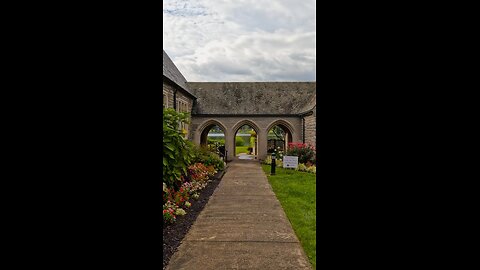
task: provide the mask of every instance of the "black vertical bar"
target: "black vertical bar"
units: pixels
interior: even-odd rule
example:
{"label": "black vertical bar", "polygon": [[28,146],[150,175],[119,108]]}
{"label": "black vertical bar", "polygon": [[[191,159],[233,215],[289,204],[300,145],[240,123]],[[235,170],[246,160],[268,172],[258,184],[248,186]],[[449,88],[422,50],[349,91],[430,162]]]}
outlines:
{"label": "black vertical bar", "polygon": [[272,157],[271,170],[271,175],[275,175],[276,160],[275,159],[275,153],[272,153]]}

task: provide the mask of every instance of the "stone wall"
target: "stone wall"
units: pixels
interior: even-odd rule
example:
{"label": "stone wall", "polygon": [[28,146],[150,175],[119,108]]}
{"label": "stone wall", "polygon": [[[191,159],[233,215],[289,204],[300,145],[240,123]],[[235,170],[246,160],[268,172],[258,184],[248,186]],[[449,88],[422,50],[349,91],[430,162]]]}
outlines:
{"label": "stone wall", "polygon": [[[191,113],[193,105],[193,99],[189,96],[187,96],[183,91],[179,90],[178,90],[176,94],[176,98],[177,102],[184,102],[185,106],[185,108],[182,106],[179,107],[177,103],[177,111],[179,111]],[[166,104],[168,108],[174,108],[174,93],[176,88],[174,88],[171,84],[167,82],[163,82],[163,93],[165,96],[167,100]],[[183,127],[187,130],[188,134],[188,138],[190,139],[194,138],[189,124]]]}
{"label": "stone wall", "polygon": [[165,96],[167,101],[166,104],[168,106],[164,106],[168,108],[173,108],[173,98],[174,88],[169,83],[163,82],[163,87],[164,101],[165,103]]}
{"label": "stone wall", "polygon": [[248,124],[257,131],[258,155],[258,159],[264,160],[267,154],[267,133],[270,128],[277,124],[282,124],[288,127],[293,136],[292,141],[295,142],[302,142],[302,118],[298,116],[222,116],[199,116],[193,115],[192,118],[191,131],[193,134],[192,141],[199,146],[201,138],[201,134],[205,128],[210,124],[216,124],[225,130],[226,146],[228,153],[228,159],[230,160],[234,159],[235,133],[243,124]]}
{"label": "stone wall", "polygon": [[[256,83],[187,83],[188,86],[198,98],[194,103],[193,99],[168,81],[163,82],[163,92],[167,97],[168,108],[174,108],[174,91],[177,89],[177,101],[182,101],[186,106],[181,105],[181,110],[192,113],[191,125],[184,126],[188,132],[188,139],[199,145],[202,131],[208,123],[219,123],[226,131],[228,157],[231,161],[234,157],[234,132],[240,123],[251,123],[254,128],[258,129],[258,158],[263,160],[266,156],[267,144],[267,132],[273,122],[283,123],[290,127],[293,137],[291,141],[302,142],[303,138],[303,126],[301,114],[313,108],[313,114],[305,116],[305,143],[316,145],[316,82],[306,82]],[[244,114],[236,117],[235,114]]]}
{"label": "stone wall", "polygon": [[311,144],[314,145],[316,144],[316,107],[315,105],[313,112],[315,113],[311,115],[305,117],[305,143]]}

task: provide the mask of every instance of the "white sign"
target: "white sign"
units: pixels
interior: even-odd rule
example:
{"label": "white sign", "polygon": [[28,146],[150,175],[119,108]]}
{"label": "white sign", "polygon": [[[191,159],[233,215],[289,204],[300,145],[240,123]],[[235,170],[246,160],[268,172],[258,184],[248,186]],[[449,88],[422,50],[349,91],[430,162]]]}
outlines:
{"label": "white sign", "polygon": [[286,168],[297,168],[298,166],[298,157],[296,156],[284,156],[283,159],[283,167]]}

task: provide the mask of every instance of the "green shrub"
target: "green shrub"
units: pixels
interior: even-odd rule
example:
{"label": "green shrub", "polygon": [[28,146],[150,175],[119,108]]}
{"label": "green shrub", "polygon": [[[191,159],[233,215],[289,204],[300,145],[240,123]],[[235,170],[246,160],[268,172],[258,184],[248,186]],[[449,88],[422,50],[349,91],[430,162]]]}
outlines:
{"label": "green shrub", "polygon": [[306,144],[298,143],[289,143],[287,154],[289,156],[298,156],[298,162],[301,163],[308,164],[306,163],[316,164],[316,152],[315,148]]}
{"label": "green shrub", "polygon": [[271,165],[272,161],[272,158],[269,154],[264,161],[263,163],[269,165]]}
{"label": "green shrub", "polygon": [[193,157],[192,161],[195,163],[202,163],[206,166],[208,166],[213,165],[216,170],[223,170],[224,168],[224,162],[217,154],[210,151],[207,147],[203,147],[197,146],[195,145],[191,150]]}
{"label": "green shrub", "polygon": [[311,165],[313,166],[307,167],[306,171],[310,173],[316,174],[316,166],[315,166]]}
{"label": "green shrub", "polygon": [[306,171],[307,169],[306,165],[302,163],[299,163],[297,170],[302,171]]}
{"label": "green shrub", "polygon": [[188,123],[188,114],[184,113],[177,113],[174,109],[168,108],[163,110],[163,182],[166,183],[167,187],[173,187],[177,189],[181,186],[183,178],[181,174],[186,175],[188,166],[192,163],[193,154],[192,153],[193,144],[187,140],[184,139],[184,134],[179,129],[179,123]]}
{"label": "green shrub", "polygon": [[238,146],[244,146],[245,142],[245,141],[242,137],[238,136],[236,136],[235,139],[235,145]]}

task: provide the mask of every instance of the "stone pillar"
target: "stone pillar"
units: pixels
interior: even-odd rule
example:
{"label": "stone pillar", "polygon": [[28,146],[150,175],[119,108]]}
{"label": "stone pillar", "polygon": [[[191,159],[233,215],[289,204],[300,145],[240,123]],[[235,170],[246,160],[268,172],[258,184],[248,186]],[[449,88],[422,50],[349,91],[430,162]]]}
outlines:
{"label": "stone pillar", "polygon": [[291,142],[302,142],[302,134],[301,130],[299,131],[293,131]]}
{"label": "stone pillar", "polygon": [[266,158],[267,154],[267,137],[268,131],[264,129],[260,129],[259,133],[257,135],[258,156],[258,159],[263,160]]}
{"label": "stone pillar", "polygon": [[285,153],[283,154],[286,154],[286,151],[288,147],[289,140],[290,140],[289,136],[289,132],[286,132],[285,130],[285,134],[284,149]]}
{"label": "stone pillar", "polygon": [[193,133],[193,143],[200,146],[201,140],[201,131],[196,131],[196,129]]}
{"label": "stone pillar", "polygon": [[235,133],[231,130],[227,130],[225,133],[225,137],[226,143],[225,141],[226,147],[227,152],[228,150],[227,156],[227,160],[233,160],[235,157]]}

